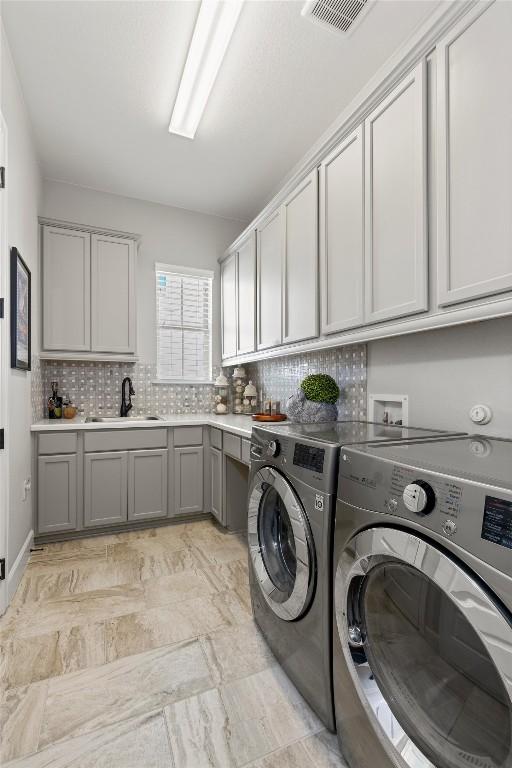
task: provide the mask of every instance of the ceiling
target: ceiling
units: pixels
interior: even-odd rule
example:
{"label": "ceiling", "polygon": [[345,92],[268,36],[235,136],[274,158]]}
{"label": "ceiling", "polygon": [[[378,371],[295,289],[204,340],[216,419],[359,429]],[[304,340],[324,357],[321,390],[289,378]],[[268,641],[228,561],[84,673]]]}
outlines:
{"label": "ceiling", "polygon": [[123,195],[247,221],[272,197],[281,181],[387,58],[439,4],[433,0],[378,0],[350,38],[331,33],[300,16],[303,3],[292,0],[247,0],[194,141],[167,133],[169,121],[199,6],[198,2],[139,2],[135,0],[112,2],[2,1],[2,17],[32,122],[43,176]]}

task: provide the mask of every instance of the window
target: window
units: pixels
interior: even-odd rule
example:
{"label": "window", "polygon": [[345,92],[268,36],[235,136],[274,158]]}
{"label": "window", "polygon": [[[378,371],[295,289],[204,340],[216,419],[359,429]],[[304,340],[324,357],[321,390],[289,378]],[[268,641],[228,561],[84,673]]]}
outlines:
{"label": "window", "polygon": [[212,377],[212,289],[213,275],[212,271],[173,266],[162,264],[156,264],[157,334],[157,380],[180,382],[210,382]]}

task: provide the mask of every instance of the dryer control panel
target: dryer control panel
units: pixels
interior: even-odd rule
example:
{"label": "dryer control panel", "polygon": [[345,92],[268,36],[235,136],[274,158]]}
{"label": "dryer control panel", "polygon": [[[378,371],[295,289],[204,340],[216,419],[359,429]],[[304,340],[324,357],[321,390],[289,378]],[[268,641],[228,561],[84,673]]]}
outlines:
{"label": "dryer control panel", "polygon": [[419,531],[434,532],[439,538],[453,543],[501,571],[512,575],[512,492],[468,479],[461,479],[416,465],[410,465],[387,459],[386,454],[392,459],[393,449],[354,447],[341,449],[338,489],[338,502],[385,515],[387,525],[393,517],[397,524],[408,522]]}
{"label": "dryer control panel", "polygon": [[[393,465],[388,488],[390,498],[402,497],[406,508],[411,511],[421,514],[430,514],[436,508],[448,517],[457,518],[461,509],[463,489],[461,485],[448,478],[429,477],[428,482],[424,479],[418,479],[418,470],[401,465]],[[419,509],[414,509],[412,505],[413,499],[408,504],[411,494],[411,488],[418,486],[423,491],[422,495],[418,493],[417,502]]]}

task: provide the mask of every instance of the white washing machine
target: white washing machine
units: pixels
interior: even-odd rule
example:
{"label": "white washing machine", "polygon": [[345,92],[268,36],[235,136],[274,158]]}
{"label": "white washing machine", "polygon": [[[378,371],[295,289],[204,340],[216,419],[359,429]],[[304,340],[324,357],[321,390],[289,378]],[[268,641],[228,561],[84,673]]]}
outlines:
{"label": "white washing machine", "polygon": [[354,447],[341,450],[334,542],[333,680],[336,720],[340,746],[351,768],[512,768],[512,441],[479,437]]}

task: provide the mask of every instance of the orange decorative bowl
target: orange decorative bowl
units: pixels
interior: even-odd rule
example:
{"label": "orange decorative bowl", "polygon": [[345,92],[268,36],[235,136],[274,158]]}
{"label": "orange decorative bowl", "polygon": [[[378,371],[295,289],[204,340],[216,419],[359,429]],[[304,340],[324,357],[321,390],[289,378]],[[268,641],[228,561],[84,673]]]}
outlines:
{"label": "orange decorative bowl", "polygon": [[253,414],[252,417],[253,420],[259,422],[279,422],[283,421],[287,419],[286,415],[281,413],[272,415],[259,413],[257,414]]}

